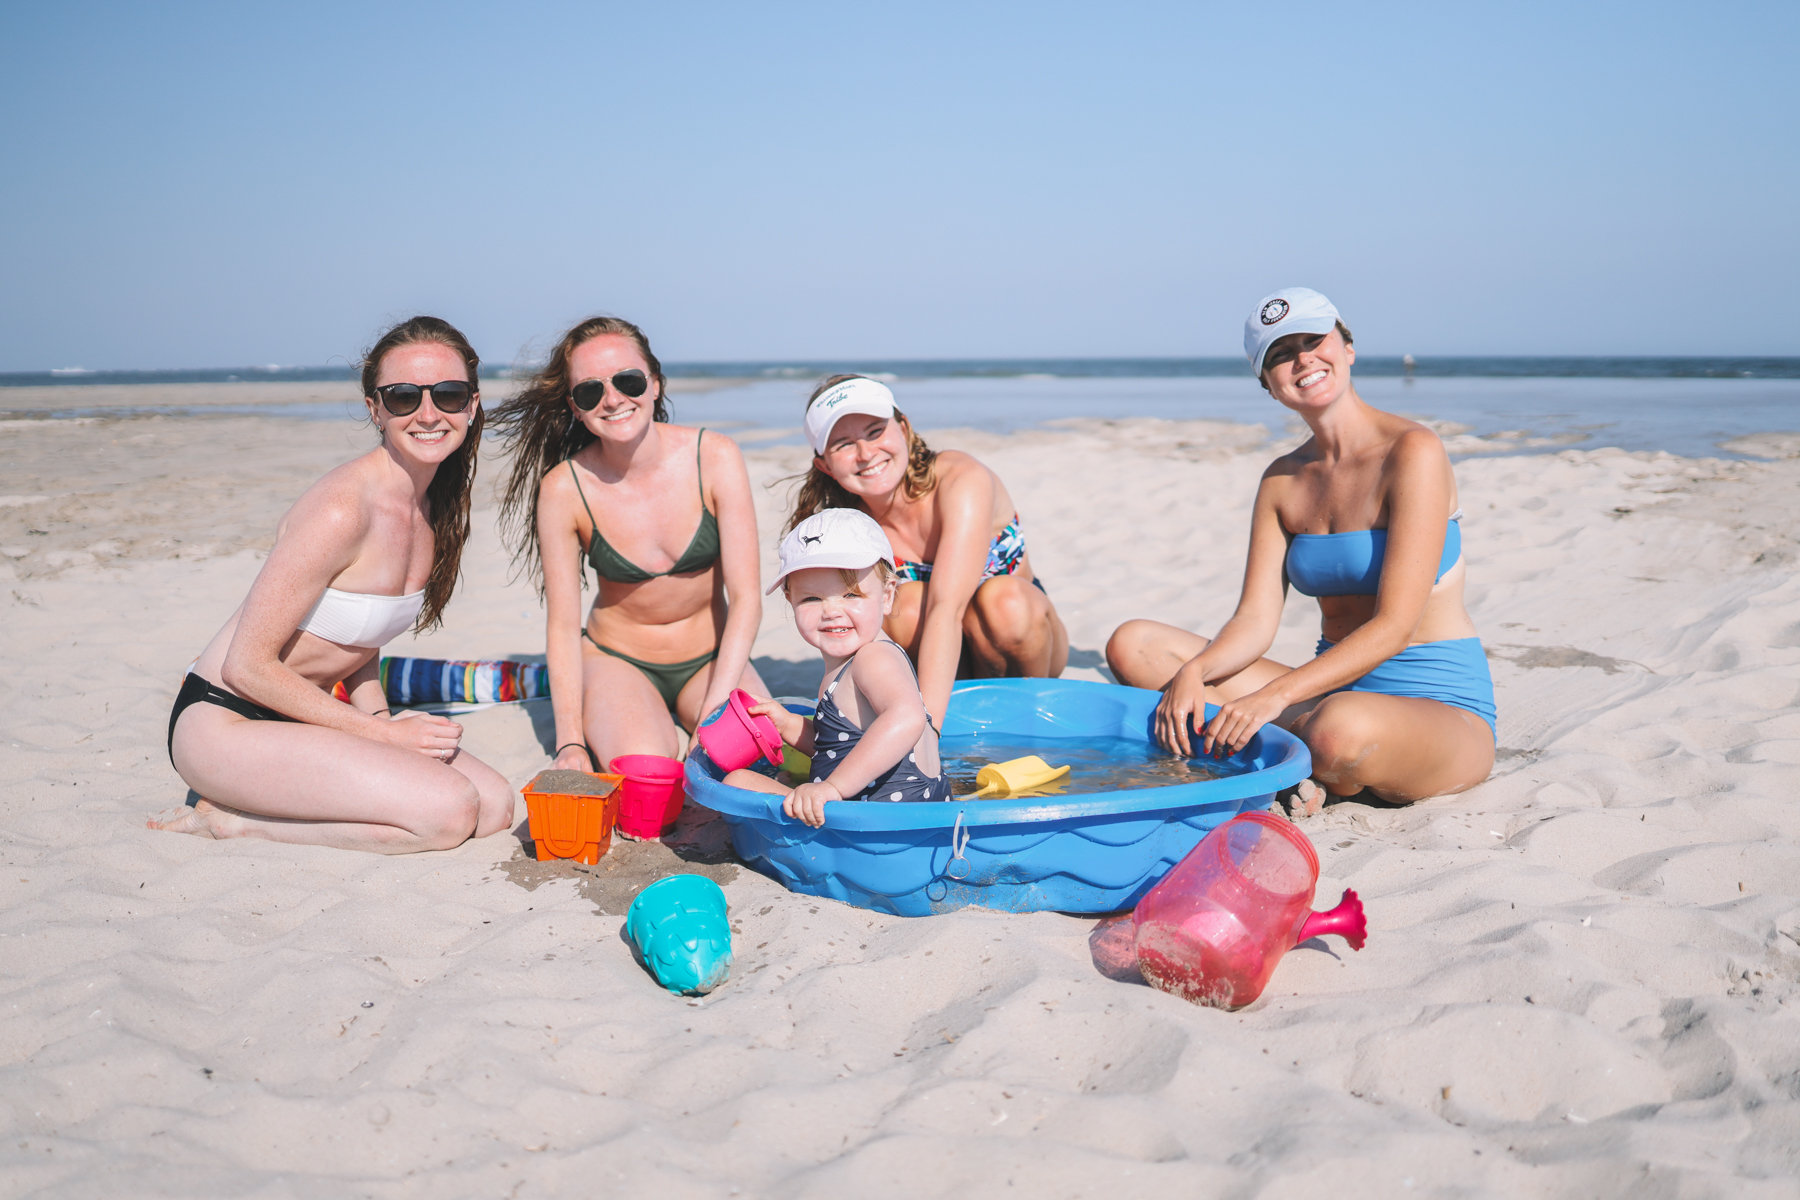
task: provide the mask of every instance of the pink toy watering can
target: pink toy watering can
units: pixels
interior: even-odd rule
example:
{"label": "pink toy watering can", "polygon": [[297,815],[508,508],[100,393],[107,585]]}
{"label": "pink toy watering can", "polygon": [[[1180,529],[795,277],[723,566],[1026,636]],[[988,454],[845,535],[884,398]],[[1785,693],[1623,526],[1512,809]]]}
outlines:
{"label": "pink toy watering can", "polygon": [[1282,955],[1302,940],[1321,934],[1338,934],[1359,951],[1366,939],[1366,921],[1355,891],[1346,890],[1339,905],[1325,914],[1310,911],[1320,866],[1311,842],[1288,822],[1261,812],[1243,814],[1212,831],[1140,901],[1133,916],[1137,964],[1144,978],[1154,986],[1200,1004],[1234,1009],[1253,1002],[1262,992]]}

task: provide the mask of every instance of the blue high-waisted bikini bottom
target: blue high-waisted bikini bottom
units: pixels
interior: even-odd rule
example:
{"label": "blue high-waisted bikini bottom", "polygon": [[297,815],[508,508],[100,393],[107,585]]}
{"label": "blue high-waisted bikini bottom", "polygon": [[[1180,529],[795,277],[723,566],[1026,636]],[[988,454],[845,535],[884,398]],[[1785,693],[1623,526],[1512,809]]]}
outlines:
{"label": "blue high-waisted bikini bottom", "polygon": [[[1496,734],[1497,713],[1491,676],[1479,637],[1413,644],[1339,691],[1357,691],[1434,700],[1472,713],[1482,718]],[[1315,652],[1321,654],[1335,644],[1321,637]]]}

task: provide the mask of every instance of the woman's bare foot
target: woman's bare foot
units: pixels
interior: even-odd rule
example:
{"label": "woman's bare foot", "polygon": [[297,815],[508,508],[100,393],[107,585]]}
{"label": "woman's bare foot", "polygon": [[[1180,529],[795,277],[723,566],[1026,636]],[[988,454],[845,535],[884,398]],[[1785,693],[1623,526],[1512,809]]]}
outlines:
{"label": "woman's bare foot", "polygon": [[1296,822],[1314,817],[1322,811],[1328,793],[1310,778],[1301,781],[1288,797],[1288,808],[1290,819]]}
{"label": "woman's bare foot", "polygon": [[150,816],[146,821],[146,827],[150,829],[192,834],[198,836],[217,839],[231,836],[228,827],[237,820],[235,814],[201,797],[193,806],[184,805]]}

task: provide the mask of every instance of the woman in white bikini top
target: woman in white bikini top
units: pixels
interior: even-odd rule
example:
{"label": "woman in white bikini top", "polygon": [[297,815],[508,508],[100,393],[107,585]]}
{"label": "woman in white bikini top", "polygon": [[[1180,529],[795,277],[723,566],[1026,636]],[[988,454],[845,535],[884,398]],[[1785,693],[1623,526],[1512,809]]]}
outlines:
{"label": "woman in white bikini top", "polygon": [[[387,332],[364,357],[362,387],[381,445],[330,472],[305,492],[279,523],[274,545],[244,601],[189,669],[171,714],[168,743],[171,762],[198,799],[149,819],[150,827],[214,837],[254,837],[394,853],[450,847],[509,827],[515,793],[498,773],[460,749],[461,726],[441,717],[389,710],[379,677],[380,647],[405,631],[437,626],[457,578],[482,427],[477,356],[461,333],[435,317],[416,317]],[[343,704],[331,694],[341,680],[351,701]]]}

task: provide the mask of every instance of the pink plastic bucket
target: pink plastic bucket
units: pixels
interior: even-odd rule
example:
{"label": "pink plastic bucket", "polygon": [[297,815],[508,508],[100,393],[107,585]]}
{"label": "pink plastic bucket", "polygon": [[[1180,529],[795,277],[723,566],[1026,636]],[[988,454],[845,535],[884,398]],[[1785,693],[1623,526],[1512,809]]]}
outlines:
{"label": "pink plastic bucket", "polygon": [[616,828],[628,836],[639,838],[656,838],[673,829],[682,808],[685,793],[683,764],[676,760],[656,755],[622,755],[613,759],[609,767],[610,772],[623,777]]}
{"label": "pink plastic bucket", "polygon": [[782,739],[775,724],[768,716],[750,714],[748,709],[759,701],[741,689],[735,689],[730,695],[726,706],[716,719],[697,730],[697,739],[715,764],[725,771],[747,767],[764,757],[778,767],[782,761]]}

